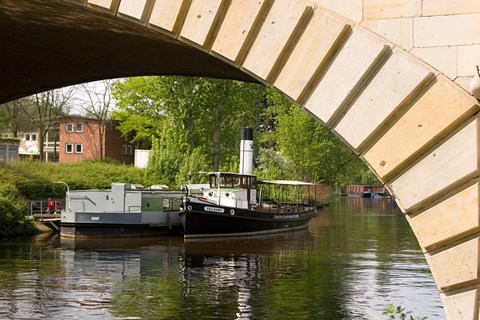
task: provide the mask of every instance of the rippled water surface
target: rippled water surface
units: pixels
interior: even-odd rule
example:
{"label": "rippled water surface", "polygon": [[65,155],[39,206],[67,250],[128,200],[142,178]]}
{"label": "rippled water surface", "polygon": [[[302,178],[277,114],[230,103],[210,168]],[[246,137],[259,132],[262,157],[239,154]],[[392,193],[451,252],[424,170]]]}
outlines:
{"label": "rippled water surface", "polygon": [[341,198],[320,212],[305,231],[263,237],[208,241],[202,240],[184,242],[182,237],[75,241],[62,239],[56,235],[44,234],[31,238],[1,240],[0,246],[0,319],[388,319],[382,312],[388,304],[401,305],[415,317],[426,316],[430,319],[445,319],[439,295],[428,267],[415,238],[404,217],[389,200],[366,200],[358,198]]}

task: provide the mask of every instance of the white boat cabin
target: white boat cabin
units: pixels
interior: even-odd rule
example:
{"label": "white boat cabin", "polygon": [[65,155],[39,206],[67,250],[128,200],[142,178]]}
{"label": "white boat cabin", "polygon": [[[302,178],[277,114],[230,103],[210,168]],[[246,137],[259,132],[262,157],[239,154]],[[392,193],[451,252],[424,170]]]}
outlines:
{"label": "white boat cabin", "polygon": [[204,189],[203,196],[210,202],[220,206],[249,209],[252,205],[256,204],[256,200],[257,192],[256,187],[257,183],[256,176],[252,175],[244,174],[220,172],[213,172],[209,173],[209,188]]}

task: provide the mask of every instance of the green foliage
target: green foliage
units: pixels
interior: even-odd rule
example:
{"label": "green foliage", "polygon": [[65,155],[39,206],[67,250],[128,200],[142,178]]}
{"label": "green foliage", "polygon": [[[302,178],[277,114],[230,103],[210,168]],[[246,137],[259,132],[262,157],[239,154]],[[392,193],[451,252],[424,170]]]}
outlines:
{"label": "green foliage", "polygon": [[276,92],[260,85],[218,79],[179,77],[141,77],[125,79],[116,83],[113,90],[119,110],[112,115],[121,122],[120,129],[124,134],[134,134],[136,141],[148,141],[152,146],[147,173],[164,184],[178,186],[187,182],[189,177],[200,171],[238,171],[239,153],[239,132],[241,127],[254,127],[257,132],[254,136],[254,147],[257,166],[256,173],[261,178],[291,179],[342,185],[353,183],[370,183],[378,181],[373,174],[353,152],[328,129]]}
{"label": "green foliage", "polygon": [[112,182],[120,182],[139,183],[146,186],[158,183],[158,181],[148,176],[144,170],[125,165],[118,164],[110,162],[87,160],[82,162],[62,164],[54,163],[48,163],[36,161],[19,161],[10,163],[4,166],[4,172],[1,172],[0,182],[6,179],[14,183],[24,196],[32,199],[45,198],[51,196],[60,197],[65,195],[65,188],[58,184],[54,184],[55,181],[62,181],[68,184],[71,189],[109,188]]}
{"label": "green foliage", "polygon": [[262,148],[259,152],[257,159],[257,167],[254,172],[262,179],[287,179],[288,173],[288,160],[278,151],[272,148]]}
{"label": "green foliage", "polygon": [[148,173],[155,176],[166,184],[178,186],[187,182],[189,176],[199,171],[238,169],[239,132],[241,127],[254,127],[262,108],[261,104],[264,88],[258,85],[235,81],[204,78],[172,77],[141,77],[127,79],[116,84],[113,91],[121,109],[112,116],[123,122],[119,128],[124,134],[136,132],[136,140],[151,139],[152,149],[149,161]]}
{"label": "green foliage", "polygon": [[[346,184],[351,180],[351,176],[360,175],[370,171],[351,150],[328,129],[299,108],[295,106],[277,93],[268,90],[267,97],[268,110],[264,114],[264,120],[273,128],[262,133],[261,141],[268,146],[273,147],[286,159],[281,167],[279,162],[272,164],[273,171],[281,174],[282,178],[320,182],[331,184]],[[259,168],[265,169],[265,157],[261,154],[259,161]],[[269,152],[271,158],[275,152]]]}
{"label": "green foliage", "polygon": [[25,219],[27,212],[26,202],[17,188],[13,184],[2,182],[0,185],[0,236],[9,236],[19,234],[28,233],[33,230],[33,223]]}
{"label": "green foliage", "polygon": [[8,121],[7,112],[5,110],[1,110],[0,108],[0,130],[6,127],[8,123]]}
{"label": "green foliage", "polygon": [[16,144],[19,144],[20,140],[20,139],[17,138],[5,137],[0,136],[0,142]]}
{"label": "green foliage", "polygon": [[411,314],[413,312],[409,311],[405,311],[405,309],[400,306],[395,307],[393,304],[389,304],[385,309],[383,313],[384,314],[389,316],[388,319],[395,320],[395,319],[404,320],[425,320],[428,318],[426,317],[418,317],[414,318]]}

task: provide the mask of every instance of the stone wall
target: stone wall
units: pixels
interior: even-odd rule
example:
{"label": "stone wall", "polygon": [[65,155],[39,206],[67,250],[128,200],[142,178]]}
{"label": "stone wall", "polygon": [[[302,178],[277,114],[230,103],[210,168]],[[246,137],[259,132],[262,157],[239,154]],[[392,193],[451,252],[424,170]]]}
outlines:
{"label": "stone wall", "polygon": [[410,52],[440,71],[468,91],[471,78],[476,72],[475,65],[480,65],[480,1],[476,0],[315,0],[319,5],[336,12],[372,31],[384,37],[393,43]]}

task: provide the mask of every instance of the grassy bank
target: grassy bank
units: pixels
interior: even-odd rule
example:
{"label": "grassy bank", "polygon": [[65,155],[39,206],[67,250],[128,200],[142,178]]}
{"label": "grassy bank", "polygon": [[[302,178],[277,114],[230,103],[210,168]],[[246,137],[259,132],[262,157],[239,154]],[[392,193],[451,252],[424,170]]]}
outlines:
{"label": "grassy bank", "polygon": [[48,163],[33,161],[15,161],[17,162],[0,163],[0,237],[34,233],[35,231],[33,223],[24,217],[28,214],[27,199],[61,198],[65,197],[65,185],[53,183],[57,181],[62,181],[68,184],[71,190],[79,189],[104,188],[109,188],[112,182],[122,182],[137,183],[147,186],[158,183],[147,176],[144,170],[114,163],[91,161],[70,164]]}

